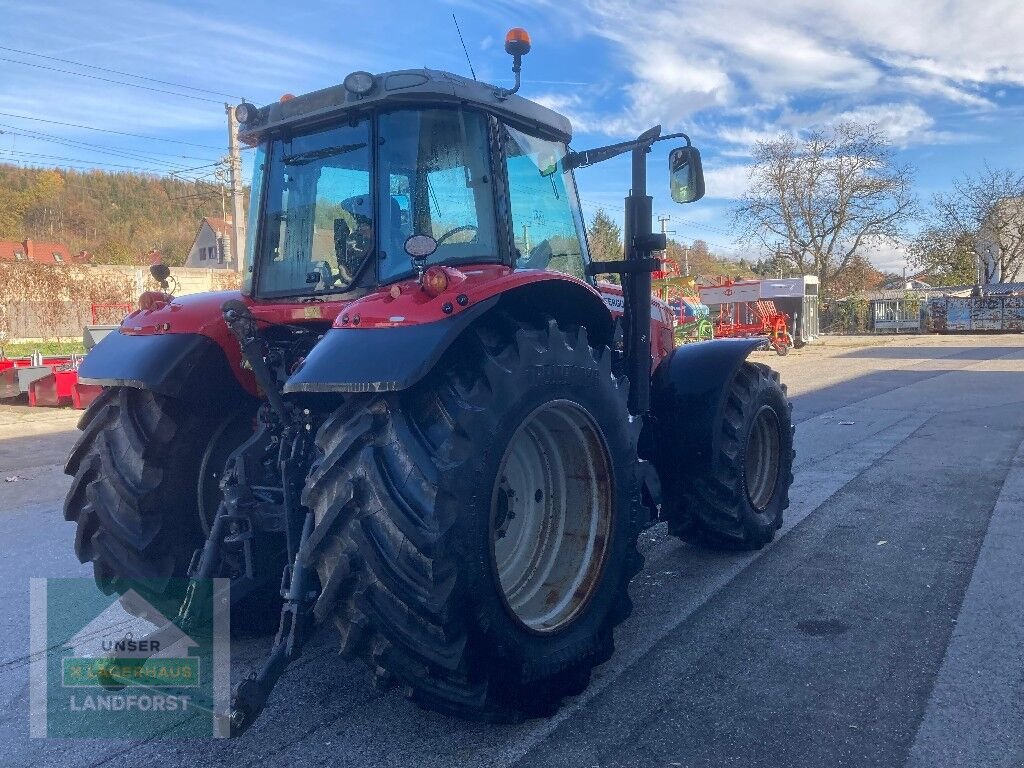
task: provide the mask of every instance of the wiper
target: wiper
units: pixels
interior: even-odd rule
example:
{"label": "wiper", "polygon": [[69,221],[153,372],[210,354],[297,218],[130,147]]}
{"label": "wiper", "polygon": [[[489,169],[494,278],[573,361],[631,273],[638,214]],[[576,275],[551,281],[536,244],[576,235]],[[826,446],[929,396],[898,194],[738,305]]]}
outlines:
{"label": "wiper", "polygon": [[283,159],[284,165],[301,165],[306,164],[330,157],[339,156],[360,149],[365,148],[368,144],[364,143],[328,147],[317,150],[313,150],[285,157]]}

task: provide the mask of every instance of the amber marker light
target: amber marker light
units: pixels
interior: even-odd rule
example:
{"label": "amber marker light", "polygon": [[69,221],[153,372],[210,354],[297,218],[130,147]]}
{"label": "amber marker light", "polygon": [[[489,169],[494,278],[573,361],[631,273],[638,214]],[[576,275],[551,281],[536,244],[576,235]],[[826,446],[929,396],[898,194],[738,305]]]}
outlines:
{"label": "amber marker light", "polygon": [[138,301],[139,309],[145,311],[166,305],[172,299],[169,295],[163,292],[155,291],[146,291],[140,295]]}
{"label": "amber marker light", "polygon": [[449,287],[449,278],[445,271],[441,267],[433,266],[426,270],[423,277],[423,289],[434,298],[444,292]]}

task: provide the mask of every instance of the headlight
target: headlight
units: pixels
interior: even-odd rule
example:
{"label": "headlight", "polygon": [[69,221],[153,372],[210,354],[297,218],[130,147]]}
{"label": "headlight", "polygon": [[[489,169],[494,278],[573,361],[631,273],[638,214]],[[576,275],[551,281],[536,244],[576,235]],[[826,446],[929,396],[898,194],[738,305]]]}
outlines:
{"label": "headlight", "polygon": [[345,89],[356,96],[363,96],[370,92],[374,87],[375,79],[371,73],[363,71],[357,71],[346,76],[343,82]]}
{"label": "headlight", "polygon": [[256,116],[258,110],[255,105],[245,102],[243,102],[235,107],[235,116],[239,123],[247,123],[253,120]]}

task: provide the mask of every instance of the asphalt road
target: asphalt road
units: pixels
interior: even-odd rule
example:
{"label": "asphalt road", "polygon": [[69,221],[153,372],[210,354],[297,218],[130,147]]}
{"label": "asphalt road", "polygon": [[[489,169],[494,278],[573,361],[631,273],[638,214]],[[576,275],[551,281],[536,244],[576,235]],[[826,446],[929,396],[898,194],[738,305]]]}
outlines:
{"label": "asphalt road", "polygon": [[[648,564],[632,585],[636,612],[616,634],[618,653],[596,673],[592,686],[551,719],[512,726],[469,724],[420,710],[393,691],[376,691],[364,666],[339,660],[329,628],[287,674],[257,726],[237,741],[153,741],[28,739],[28,578],[88,575],[72,555],[73,527],[62,519],[61,500],[68,484],[58,468],[73,439],[74,413],[0,407],[0,599],[7,608],[0,616],[0,765],[5,766],[408,766],[937,766],[1024,766],[1024,348],[1024,336],[839,340],[781,357],[757,356],[781,370],[794,402],[798,433],[796,478],[785,525],[774,544],[755,554],[712,554],[681,545],[656,527],[643,537]],[[232,662],[236,677],[259,663],[267,641],[236,642]]]}

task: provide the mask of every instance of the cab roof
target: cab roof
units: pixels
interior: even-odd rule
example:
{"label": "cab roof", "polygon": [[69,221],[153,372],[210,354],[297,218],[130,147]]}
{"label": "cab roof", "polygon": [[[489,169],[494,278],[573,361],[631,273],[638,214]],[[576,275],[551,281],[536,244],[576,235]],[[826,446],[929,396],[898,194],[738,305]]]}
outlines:
{"label": "cab roof", "polygon": [[330,123],[346,112],[360,112],[396,106],[449,104],[474,106],[498,116],[508,123],[544,138],[569,142],[572,136],[571,123],[566,117],[546,107],[517,95],[501,96],[501,88],[447,72],[427,69],[412,69],[389,72],[375,75],[372,89],[364,95],[357,95],[338,85],[267,105],[258,110],[255,118],[240,126],[239,137],[248,144],[255,144],[265,135],[291,127]]}

